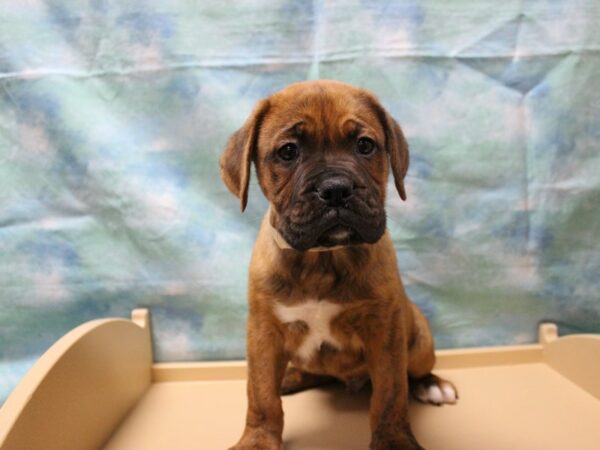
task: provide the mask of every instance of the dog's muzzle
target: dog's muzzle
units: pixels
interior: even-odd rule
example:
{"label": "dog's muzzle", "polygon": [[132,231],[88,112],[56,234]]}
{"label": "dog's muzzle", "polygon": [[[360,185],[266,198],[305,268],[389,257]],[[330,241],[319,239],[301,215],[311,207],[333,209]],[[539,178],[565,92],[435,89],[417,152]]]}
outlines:
{"label": "dog's muzzle", "polygon": [[332,249],[343,246],[367,243],[375,243],[385,232],[385,215],[382,202],[377,200],[376,194],[351,175],[340,171],[332,172],[328,171],[312,178],[312,183],[305,185],[298,195],[289,211],[283,211],[278,222],[277,230],[284,240],[294,249],[304,251],[316,248]]}

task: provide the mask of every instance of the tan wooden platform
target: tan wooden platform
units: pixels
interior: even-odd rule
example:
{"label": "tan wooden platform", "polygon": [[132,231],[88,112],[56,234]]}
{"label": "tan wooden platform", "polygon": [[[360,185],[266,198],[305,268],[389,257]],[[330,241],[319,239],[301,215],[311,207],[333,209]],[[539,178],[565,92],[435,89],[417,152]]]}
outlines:
{"label": "tan wooden platform", "polygon": [[[152,364],[148,315],[145,310],[136,310],[133,322],[117,319],[90,322],[69,333],[47,352],[20,384],[0,411],[0,449],[5,450],[59,450],[102,448],[110,450],[150,450],[225,449],[236,441],[242,431],[246,404],[244,362]],[[414,431],[422,445],[431,450],[557,449],[600,450],[600,335],[585,335],[556,338],[556,327],[548,323],[540,328],[540,343],[533,345],[444,351],[438,352],[437,373],[453,381],[458,387],[460,398],[456,405],[439,407],[412,403],[410,412]],[[367,449],[369,440],[368,416],[369,391],[350,394],[339,385],[284,397],[285,424],[284,445],[285,450]]]}

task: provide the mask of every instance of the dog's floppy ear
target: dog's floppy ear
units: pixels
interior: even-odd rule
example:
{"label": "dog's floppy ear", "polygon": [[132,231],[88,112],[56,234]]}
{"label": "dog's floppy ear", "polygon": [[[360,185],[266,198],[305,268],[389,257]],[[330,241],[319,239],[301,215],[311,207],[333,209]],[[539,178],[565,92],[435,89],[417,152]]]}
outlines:
{"label": "dog's floppy ear", "polygon": [[256,152],[260,127],[269,105],[267,100],[262,100],[256,106],[242,127],[233,134],[229,139],[225,149],[219,160],[221,177],[228,189],[240,199],[241,212],[246,209],[251,164]]}
{"label": "dog's floppy ear", "polygon": [[404,181],[409,165],[409,151],[407,142],[399,125],[388,113],[384,111],[386,119],[386,146],[389,156],[395,183],[396,188],[402,200],[405,201],[407,197],[405,192]]}
{"label": "dog's floppy ear", "polygon": [[375,98],[371,98],[371,102],[385,131],[385,146],[388,154],[396,188],[402,200],[406,200],[406,193],[404,185],[404,181],[409,165],[409,151],[407,142],[401,129],[397,122],[388,114]]}

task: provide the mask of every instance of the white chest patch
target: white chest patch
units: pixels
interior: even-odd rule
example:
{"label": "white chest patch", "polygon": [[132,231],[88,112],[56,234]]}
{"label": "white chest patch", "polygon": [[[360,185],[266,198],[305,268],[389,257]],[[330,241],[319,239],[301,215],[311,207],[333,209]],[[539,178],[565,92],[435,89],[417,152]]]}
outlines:
{"label": "white chest patch", "polygon": [[339,348],[340,344],[331,333],[330,325],[333,318],[338,315],[342,309],[341,305],[323,300],[309,300],[301,304],[292,306],[287,306],[279,304],[275,305],[275,315],[284,323],[291,323],[297,321],[303,321],[308,327],[308,333],[297,351],[295,356],[308,360],[314,352],[318,351],[322,343],[325,342]]}

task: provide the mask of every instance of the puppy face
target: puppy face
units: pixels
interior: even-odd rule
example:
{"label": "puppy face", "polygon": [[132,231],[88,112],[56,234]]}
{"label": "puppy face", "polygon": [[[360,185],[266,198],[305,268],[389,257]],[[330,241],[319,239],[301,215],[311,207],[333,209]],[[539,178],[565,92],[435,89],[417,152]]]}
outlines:
{"label": "puppy face", "polygon": [[255,163],[260,186],[272,206],[271,223],[292,247],[298,250],[306,250],[319,246],[329,246],[376,242],[384,234],[386,223],[384,207],[387,180],[390,164],[400,197],[405,198],[403,181],[408,165],[408,148],[399,126],[383,109],[374,96],[363,90],[335,81],[312,81],[294,84],[260,102],[244,126],[231,137],[220,161],[222,178],[230,190],[240,198],[243,211],[247,200],[247,191],[251,160]]}

